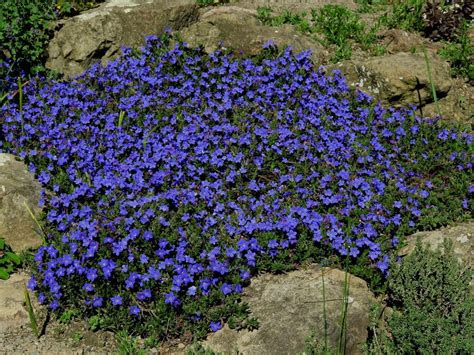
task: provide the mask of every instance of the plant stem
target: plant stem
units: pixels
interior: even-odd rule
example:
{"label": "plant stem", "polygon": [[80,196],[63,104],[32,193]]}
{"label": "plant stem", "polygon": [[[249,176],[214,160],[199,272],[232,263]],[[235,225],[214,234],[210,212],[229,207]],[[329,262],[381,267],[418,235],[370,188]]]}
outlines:
{"label": "plant stem", "polygon": [[23,85],[20,78],[18,78],[18,82],[19,100],[19,106],[21,121],[21,127],[22,135],[24,131],[23,112]]}
{"label": "plant stem", "polygon": [[341,315],[341,322],[340,327],[341,327],[339,339],[338,350],[338,354],[346,354],[346,349],[347,317],[348,302],[349,294],[349,274],[347,270],[348,268],[348,262],[349,260],[347,256],[344,271],[345,273],[343,289],[343,299]]}
{"label": "plant stem", "polygon": [[426,48],[424,45],[423,48],[424,56],[427,68],[428,76],[430,82],[432,93],[433,98],[435,103],[436,110],[438,115],[441,116],[441,113],[438,101],[434,83],[432,77],[431,68]]}
{"label": "plant stem", "polygon": [[326,299],[325,290],[324,271],[324,266],[322,269],[322,288],[323,306],[323,310],[324,330],[324,346],[325,352],[328,348],[327,349],[328,338],[328,326],[326,308]]}

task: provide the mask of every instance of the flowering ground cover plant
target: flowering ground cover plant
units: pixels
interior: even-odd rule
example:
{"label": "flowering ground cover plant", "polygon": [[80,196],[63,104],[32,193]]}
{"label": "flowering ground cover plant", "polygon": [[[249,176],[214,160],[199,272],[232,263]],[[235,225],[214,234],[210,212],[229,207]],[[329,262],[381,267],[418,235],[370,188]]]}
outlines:
{"label": "flowering ground cover plant", "polygon": [[238,59],[222,50],[209,54],[181,43],[171,45],[169,36],[149,37],[141,50],[126,49],[123,56],[105,67],[94,66],[73,81],[33,80],[25,87],[22,106],[12,99],[1,108],[3,149],[23,157],[44,187],[44,230],[47,243],[35,254],[36,268],[28,287],[35,290],[41,303],[58,312],[73,308],[87,316],[100,316],[103,327],[132,330],[134,334],[147,334],[163,338],[192,333],[198,337],[219,329],[228,318],[233,326],[256,326],[254,321],[245,319],[246,307],[236,302],[250,276],[261,270],[284,271],[303,261],[336,255],[358,270],[386,273],[390,254],[406,234],[418,228],[433,228],[451,221],[472,217],[472,134],[460,127],[446,127],[437,120],[423,120],[407,109],[386,109],[361,92],[353,94],[338,71],[328,76],[321,70],[315,72],[308,53],[293,54],[289,48],[280,53],[270,42],[257,58]]}

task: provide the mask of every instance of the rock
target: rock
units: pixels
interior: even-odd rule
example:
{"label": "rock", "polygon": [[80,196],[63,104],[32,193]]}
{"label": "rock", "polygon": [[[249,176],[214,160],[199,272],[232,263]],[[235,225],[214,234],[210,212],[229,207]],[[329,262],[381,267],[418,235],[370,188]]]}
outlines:
{"label": "rock", "polygon": [[41,245],[42,239],[37,231],[37,226],[30,214],[27,207],[36,215],[40,212],[39,203],[41,186],[28,171],[24,163],[17,161],[13,155],[0,153],[0,238],[2,236],[15,252],[19,252],[31,248],[36,248]]}
{"label": "rock", "polygon": [[[474,112],[472,108],[474,107],[474,87],[461,78],[453,79],[453,86],[446,97],[440,99],[438,103],[443,120],[457,121],[473,125],[474,123]],[[435,102],[422,107],[422,116],[427,117],[432,117],[438,114]]]}
{"label": "rock", "polygon": [[[3,333],[8,330],[25,326],[29,324],[29,316],[24,306],[24,285],[29,281],[29,276],[22,274],[12,274],[8,280],[0,280],[0,333]],[[30,294],[30,297],[33,302],[34,297]]]}
{"label": "rock", "polygon": [[454,254],[459,261],[471,266],[473,266],[474,258],[474,221],[470,221],[450,227],[446,227],[435,231],[419,232],[405,238],[407,245],[399,251],[399,255],[404,256],[410,254],[415,249],[417,238],[421,238],[421,241],[424,246],[434,250],[443,245],[444,238],[451,240],[453,242]]}
{"label": "rock", "polygon": [[[346,77],[350,85],[357,87],[378,99],[395,106],[414,104],[423,106],[434,101],[431,92],[431,85],[428,73],[426,62],[422,53],[402,53],[370,58],[364,61],[352,60],[342,62],[327,68],[332,69],[340,69]],[[450,73],[449,64],[441,61],[435,56],[429,53],[429,61],[431,69],[432,78],[438,98],[442,98],[448,94],[452,84]]]}
{"label": "rock", "polygon": [[381,43],[385,48],[387,53],[391,54],[401,52],[412,52],[419,51],[422,47],[424,43],[423,38],[419,35],[415,33],[409,32],[399,29],[386,29],[379,34],[382,38]]}
{"label": "rock", "polygon": [[198,22],[180,31],[180,35],[185,42],[192,46],[203,45],[205,50],[209,53],[219,48],[220,43],[223,42],[224,48],[232,48],[236,54],[255,55],[261,51],[263,45],[271,39],[280,48],[291,45],[295,53],[310,49],[312,53],[313,62],[317,65],[321,64],[328,57],[328,53],[323,46],[304,35],[298,32],[290,26],[272,27],[264,25],[258,20],[256,11],[232,6],[224,6],[215,8],[203,14]]}
{"label": "rock", "polygon": [[55,34],[48,47],[48,56],[46,67],[63,74],[67,77],[72,77],[80,74],[92,64],[101,61],[103,64],[121,54],[121,46],[137,47],[144,44],[144,39],[147,35],[163,33],[167,28],[178,30],[196,21],[199,17],[199,9],[194,0],[113,0],[63,22],[61,27]]}
{"label": "rock", "polygon": [[[232,330],[226,325],[219,331],[210,335],[203,345],[211,348],[214,352],[233,353],[238,349],[239,354],[295,354],[304,350],[305,340],[314,329],[317,339],[324,340],[324,326],[322,293],[322,268],[314,265],[304,269],[294,271],[284,275],[265,274],[252,280],[251,284],[245,291],[243,300],[249,303],[252,315],[258,318],[260,325],[258,330],[250,331],[244,330],[238,331]],[[366,341],[370,302],[376,302],[374,297],[363,280],[349,274],[349,296],[347,322],[347,354],[362,354],[361,346]],[[328,336],[330,344],[337,348],[339,337],[343,289],[345,273],[339,270],[324,268],[326,303],[326,309],[328,324]]]}

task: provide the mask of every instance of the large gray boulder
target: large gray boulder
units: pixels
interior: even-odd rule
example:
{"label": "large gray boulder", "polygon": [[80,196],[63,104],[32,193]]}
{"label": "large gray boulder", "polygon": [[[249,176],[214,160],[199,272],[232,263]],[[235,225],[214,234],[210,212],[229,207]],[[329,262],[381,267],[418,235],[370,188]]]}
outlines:
{"label": "large gray boulder", "polygon": [[223,6],[214,8],[204,13],[201,17],[199,21],[180,31],[180,35],[185,42],[192,46],[203,45],[206,52],[211,52],[216,50],[222,42],[224,48],[232,48],[237,55],[255,55],[261,51],[264,44],[271,40],[280,48],[291,45],[295,53],[310,49],[312,52],[312,58],[316,65],[324,63],[329,55],[327,51],[322,45],[308,37],[298,32],[290,25],[278,27],[273,27],[264,25],[258,20],[256,11],[233,6]]}
{"label": "large gray boulder", "polygon": [[0,153],[0,237],[4,238],[6,242],[16,253],[31,248],[36,248],[40,246],[42,242],[36,223],[33,219],[28,209],[36,215],[40,213],[39,203],[41,186],[28,171],[24,163],[17,161],[13,155]]}
{"label": "large gray boulder", "polygon": [[120,55],[122,46],[138,47],[144,44],[144,37],[154,34],[160,35],[167,29],[178,30],[195,22],[199,17],[199,9],[194,0],[114,0],[105,3],[99,7],[85,12],[75,17],[66,20],[58,25],[59,29],[55,34],[48,47],[48,56],[46,67],[63,74],[67,77],[72,77],[80,74],[86,70],[90,65],[100,61],[104,64],[108,61]]}
{"label": "large gray boulder", "polygon": [[[329,67],[333,69],[340,69],[346,77],[350,85],[357,87],[385,103],[393,105],[404,105],[413,104],[423,106],[433,101],[431,84],[425,59],[423,53],[409,53],[402,52],[379,57],[374,57],[364,60],[348,60]],[[436,55],[428,54],[431,71],[431,76],[438,98],[446,97],[452,85],[449,64],[441,61]]]}
{"label": "large gray boulder", "polygon": [[[304,350],[305,340],[313,331],[316,338],[324,342],[323,293],[322,273],[323,268],[314,265],[282,275],[265,274],[252,280],[251,284],[245,291],[243,300],[249,303],[252,315],[257,317],[261,323],[258,330],[250,331],[244,330],[238,331],[232,330],[226,325],[219,331],[210,335],[203,345],[211,348],[214,352],[233,353],[259,355],[295,354]],[[346,350],[348,354],[357,354],[362,353],[361,347],[366,340],[369,321],[369,313],[370,303],[375,301],[374,296],[369,290],[365,281],[349,274],[349,296],[348,301]],[[324,268],[325,294],[329,344],[336,348],[339,340],[345,273],[336,269]]]}

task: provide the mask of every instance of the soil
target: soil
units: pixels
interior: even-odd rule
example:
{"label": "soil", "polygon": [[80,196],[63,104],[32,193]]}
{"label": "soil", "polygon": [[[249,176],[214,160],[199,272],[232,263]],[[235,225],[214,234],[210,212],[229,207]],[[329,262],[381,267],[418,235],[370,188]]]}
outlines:
{"label": "soil", "polygon": [[14,329],[7,330],[5,333],[0,333],[0,354],[10,355],[17,354],[52,354],[56,355],[65,354],[71,355],[88,354],[100,355],[104,354],[117,354],[117,349],[116,342],[113,333],[104,331],[92,332],[84,321],[72,321],[68,324],[62,324],[57,321],[47,321],[45,308],[37,310],[38,322],[44,334],[37,338],[33,333],[29,325]]}

